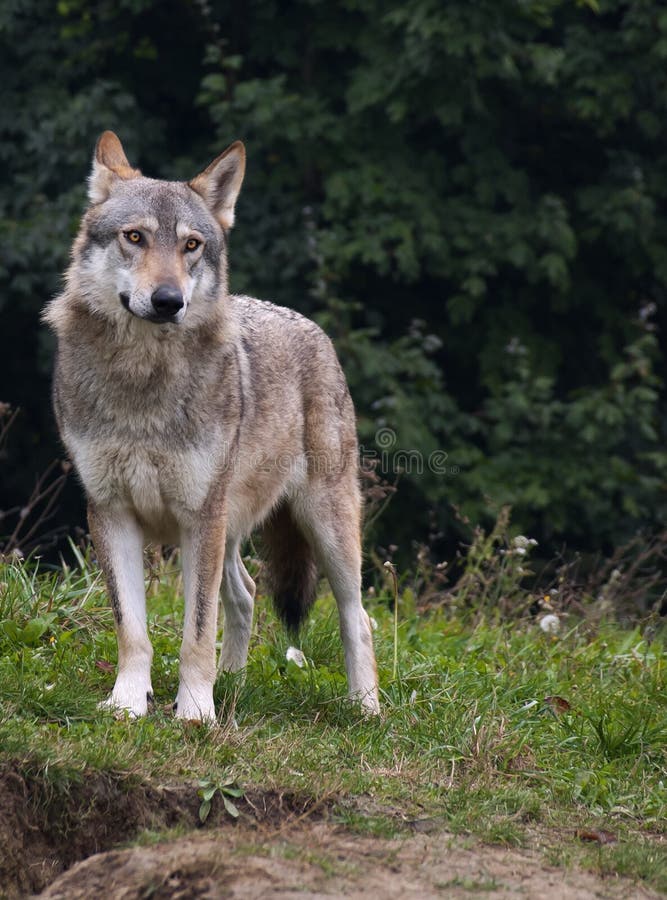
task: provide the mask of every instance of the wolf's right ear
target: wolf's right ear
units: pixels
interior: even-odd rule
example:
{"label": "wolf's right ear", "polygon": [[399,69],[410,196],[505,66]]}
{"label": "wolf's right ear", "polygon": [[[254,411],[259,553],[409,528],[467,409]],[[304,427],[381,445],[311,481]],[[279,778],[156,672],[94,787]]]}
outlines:
{"label": "wolf's right ear", "polygon": [[100,137],[96,145],[91,173],[88,180],[88,193],[91,204],[98,204],[104,202],[110,195],[114,182],[118,179],[127,180],[141,176],[140,171],[132,167],[127,159],[120,140],[113,131],[105,131]]}
{"label": "wolf's right ear", "polygon": [[223,228],[228,229],[233,226],[235,216],[234,211],[236,202],[244,176],[246,155],[244,146],[242,142],[236,141],[211,163],[207,168],[188,183],[205,201]]}

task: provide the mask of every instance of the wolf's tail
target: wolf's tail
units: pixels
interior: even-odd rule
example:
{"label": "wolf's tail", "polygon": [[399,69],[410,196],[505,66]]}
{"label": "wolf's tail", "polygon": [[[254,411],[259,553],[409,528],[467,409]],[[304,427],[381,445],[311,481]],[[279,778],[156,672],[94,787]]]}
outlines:
{"label": "wolf's tail", "polygon": [[261,531],[262,553],[266,566],[268,591],[272,594],[274,606],[279,617],[289,631],[295,633],[306,618],[315,600],[318,582],[318,571],[313,550],[296,523],[287,504],[283,503],[272,513],[263,526]]}

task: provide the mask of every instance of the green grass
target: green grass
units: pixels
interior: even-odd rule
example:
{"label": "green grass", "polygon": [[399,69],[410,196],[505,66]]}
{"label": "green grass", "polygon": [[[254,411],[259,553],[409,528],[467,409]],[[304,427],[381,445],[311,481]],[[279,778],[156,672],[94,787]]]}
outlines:
{"label": "green grass", "polygon": [[[80,569],[38,574],[28,564],[0,564],[0,759],[16,760],[25,774],[38,773],[58,790],[95,769],[165,782],[198,781],[294,792],[331,803],[338,821],[361,831],[386,835],[431,819],[438,827],[506,846],[541,846],[550,862],[567,865],[575,859],[600,872],[626,874],[667,891],[667,874],[658,840],[667,819],[667,660],[664,631],[648,642],[640,630],[570,621],[557,637],[544,634],[532,620],[498,623],[435,611],[419,614],[405,601],[394,646],[394,620],[388,603],[376,599],[369,610],[379,625],[375,633],[383,710],[381,718],[366,718],[345,699],[345,678],[334,603],[323,596],[299,641],[310,665],[302,669],[285,659],[288,642],[265,601],[260,599],[246,677],[223,676],[215,687],[222,728],[193,727],[175,720],[169,711],[177,690],[181,610],[176,574],[165,568],[150,586],[149,617],[154,649],[155,712],[140,721],[119,720],[96,707],[113,686],[116,641],[102,583],[96,570],[82,559]],[[584,845],[573,836],[577,828],[613,831],[619,841],[603,847]],[[570,708],[560,712],[547,697],[565,698]]]}

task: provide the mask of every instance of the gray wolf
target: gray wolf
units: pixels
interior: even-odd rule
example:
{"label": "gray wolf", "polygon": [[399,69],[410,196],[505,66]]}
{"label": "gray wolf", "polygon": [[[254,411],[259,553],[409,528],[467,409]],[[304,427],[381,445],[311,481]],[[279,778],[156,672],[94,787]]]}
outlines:
{"label": "gray wolf", "polygon": [[227,239],[245,170],[245,148],[237,141],[188,183],[148,179],[129,164],[118,136],[106,131],[97,142],[89,182],[89,203],[75,241],[63,292],[49,303],[43,317],[58,337],[52,398],[59,431],[87,494],[89,527],[114,612],[118,642],[118,674],[106,706],[138,716],[145,714],[152,695],[151,671],[152,651],[146,624],[143,548],[146,542],[180,544],[184,576],[185,611],[175,715],[190,720],[213,720],[218,600],[221,588],[224,626],[219,668],[235,672],[245,668],[252,622],[255,586],[241,560],[240,545],[255,528],[261,531],[273,601],[286,626],[297,628],[314,600],[319,566],[328,579],[337,602],[350,695],[368,712],[378,712],[377,676],[369,619],[361,603],[360,501],[356,428],[352,401],[332,344],[317,325],[291,310],[227,291]]}

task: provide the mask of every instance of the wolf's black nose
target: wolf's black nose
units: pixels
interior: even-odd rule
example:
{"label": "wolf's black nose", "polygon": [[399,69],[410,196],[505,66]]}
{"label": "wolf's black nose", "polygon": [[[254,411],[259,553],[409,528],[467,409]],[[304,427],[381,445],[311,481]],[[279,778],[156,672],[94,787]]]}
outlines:
{"label": "wolf's black nose", "polygon": [[151,296],[151,302],[156,313],[161,317],[170,317],[175,315],[183,307],[184,303],[183,296],[179,289],[168,285],[161,285],[155,290]]}

